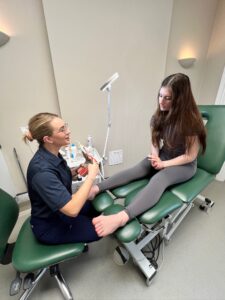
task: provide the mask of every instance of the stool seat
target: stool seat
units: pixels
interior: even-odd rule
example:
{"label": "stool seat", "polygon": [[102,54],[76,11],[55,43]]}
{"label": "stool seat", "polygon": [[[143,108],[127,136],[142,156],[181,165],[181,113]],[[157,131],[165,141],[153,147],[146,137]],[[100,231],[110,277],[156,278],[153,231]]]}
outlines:
{"label": "stool seat", "polygon": [[26,273],[35,271],[52,265],[57,264],[62,261],[72,258],[80,254],[84,251],[85,245],[84,243],[76,243],[57,245],[47,245],[39,243],[35,237],[32,231],[30,224],[30,217],[24,223],[21,229],[13,252],[12,263],[16,270]]}

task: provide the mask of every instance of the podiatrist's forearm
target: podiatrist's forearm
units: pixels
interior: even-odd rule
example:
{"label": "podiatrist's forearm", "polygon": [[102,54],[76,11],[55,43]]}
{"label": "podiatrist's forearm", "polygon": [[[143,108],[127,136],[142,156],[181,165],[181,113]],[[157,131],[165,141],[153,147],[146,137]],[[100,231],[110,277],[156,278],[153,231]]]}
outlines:
{"label": "podiatrist's forearm", "polygon": [[73,194],[71,200],[64,206],[60,209],[61,212],[69,216],[74,217],[78,215],[81,209],[85,203],[87,199],[91,188],[95,179],[88,176],[84,182],[77,192]]}

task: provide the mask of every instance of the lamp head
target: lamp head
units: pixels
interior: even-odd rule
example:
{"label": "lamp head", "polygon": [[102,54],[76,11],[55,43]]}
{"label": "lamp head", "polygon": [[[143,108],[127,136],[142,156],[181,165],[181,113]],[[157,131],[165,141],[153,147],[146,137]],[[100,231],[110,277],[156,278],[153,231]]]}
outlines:
{"label": "lamp head", "polygon": [[9,36],[1,31],[0,32],[0,46],[2,46],[8,42],[9,40]]}
{"label": "lamp head", "polygon": [[102,91],[106,91],[104,90],[110,89],[112,83],[117,79],[118,79],[119,75],[117,72],[111,76],[101,87],[100,90]]}

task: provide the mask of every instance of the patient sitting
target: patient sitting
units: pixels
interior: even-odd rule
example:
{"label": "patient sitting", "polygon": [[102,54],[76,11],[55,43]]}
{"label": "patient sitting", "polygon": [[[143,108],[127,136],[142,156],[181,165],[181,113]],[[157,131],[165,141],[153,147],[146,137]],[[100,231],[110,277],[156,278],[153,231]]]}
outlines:
{"label": "patient sitting", "polygon": [[125,225],[128,221],[146,211],[157,203],[165,190],[169,186],[183,182],[193,177],[197,169],[197,157],[200,147],[203,154],[206,147],[206,132],[203,122],[192,93],[189,77],[184,74],[179,73],[168,76],[164,79],[159,90],[156,111],[153,116],[150,123],[152,144],[151,149],[151,153],[135,166],[123,171],[92,187],[89,194],[89,199],[93,199],[98,193],[106,190],[115,188],[141,178],[150,178],[149,182],[135,197],[132,202],[120,212],[116,214],[107,216],[101,215],[97,217],[93,218],[93,223],[98,236],[102,237],[110,234],[120,227]]}

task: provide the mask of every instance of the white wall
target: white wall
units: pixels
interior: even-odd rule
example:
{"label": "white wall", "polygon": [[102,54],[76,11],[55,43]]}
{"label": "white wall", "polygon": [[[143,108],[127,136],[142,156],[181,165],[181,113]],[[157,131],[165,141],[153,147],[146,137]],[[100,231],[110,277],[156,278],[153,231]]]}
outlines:
{"label": "white wall", "polygon": [[[106,127],[106,95],[100,92],[99,88],[107,78],[117,71],[121,76],[114,84],[112,90],[112,128],[109,149],[124,149],[125,163],[116,167],[109,167],[108,174],[130,165],[148,152],[149,126],[149,119],[155,108],[158,87],[165,74],[184,70],[177,63],[180,47],[190,40],[193,44],[198,59],[193,68],[185,71],[191,77],[194,93],[201,103],[213,103],[215,98],[224,66],[225,46],[225,0],[158,0],[113,0],[68,0],[64,1],[54,0],[43,0],[44,14],[41,0],[0,0],[0,28],[11,36],[10,42],[0,48],[1,83],[0,112],[0,143],[16,192],[24,192],[25,186],[13,153],[14,146],[19,155],[24,172],[32,155],[28,147],[22,142],[19,127],[26,124],[29,118],[34,114],[41,111],[50,111],[59,113],[61,108],[63,116],[70,123],[73,133],[73,139],[80,139],[83,143],[89,133],[93,135],[97,147],[102,150]],[[45,17],[47,22],[48,35],[46,31]]]}
{"label": "white wall", "polygon": [[156,107],[156,97],[160,83],[164,75],[172,8],[173,1],[125,0],[121,1],[99,0],[92,1],[86,0],[69,0],[65,1],[43,0],[47,28],[62,116],[69,122],[73,133],[73,138],[85,142],[86,137],[91,134],[98,149],[103,152],[107,121],[107,109],[106,94],[99,91],[100,87],[113,73],[118,72],[121,77],[112,85],[112,128],[110,138],[109,150],[124,149],[124,163],[115,167],[108,167],[108,175],[140,160],[149,150],[149,123],[150,117]]}
{"label": "white wall", "polygon": [[215,21],[211,37],[210,43],[207,54],[207,60],[204,66],[204,72],[205,76],[203,77],[203,81],[201,87],[201,93],[200,93],[202,101],[207,104],[215,103],[216,98],[219,87],[220,81],[222,77],[224,67],[225,67],[225,0],[219,0],[216,14]]}
{"label": "white wall", "polygon": [[16,195],[16,190],[14,184],[13,185],[12,179],[9,173],[9,170],[5,161],[5,159],[1,150],[0,148],[0,171],[1,169],[0,176],[0,188],[4,190],[11,195],[14,196]]}
{"label": "white wall", "polygon": [[[205,71],[205,66],[207,63],[207,54],[215,19],[218,1],[216,0],[174,0],[174,5],[171,28],[167,59],[166,74],[170,74],[174,72],[181,72],[186,74],[190,77],[192,85],[193,93],[198,103],[205,103],[205,99],[200,96],[200,91],[203,79],[206,76]],[[178,64],[178,58],[191,57],[197,58],[194,66],[188,69],[185,69]]]}
{"label": "white wall", "polygon": [[15,147],[20,158],[22,167],[25,173],[27,165],[32,155],[27,146],[23,143],[21,133],[19,127],[27,124],[29,118],[36,113],[42,111],[46,111],[59,112],[54,78],[45,25],[41,1],[31,0],[10,0],[4,1],[0,0],[0,28],[12,37],[8,43],[0,48],[0,64],[1,68],[0,77],[1,87],[0,108],[0,142],[5,159],[9,169],[10,175],[13,180],[12,185],[16,185],[16,192],[24,192],[26,188],[13,152],[13,148]]}
{"label": "white wall", "polygon": [[[219,96],[223,96],[219,94],[220,88],[224,90],[225,84],[224,76],[225,64],[225,5],[225,0],[219,0],[216,14],[214,27],[213,30],[207,55],[207,61],[204,67],[204,75],[203,80],[201,88],[201,98],[204,103],[210,103],[225,104],[225,100],[224,97],[219,99]],[[224,181],[225,179],[225,162],[220,172],[217,176],[217,180]]]}

